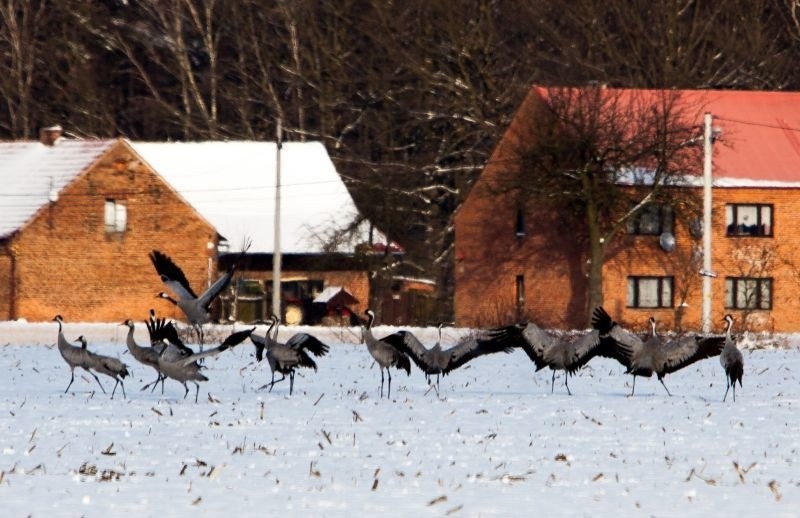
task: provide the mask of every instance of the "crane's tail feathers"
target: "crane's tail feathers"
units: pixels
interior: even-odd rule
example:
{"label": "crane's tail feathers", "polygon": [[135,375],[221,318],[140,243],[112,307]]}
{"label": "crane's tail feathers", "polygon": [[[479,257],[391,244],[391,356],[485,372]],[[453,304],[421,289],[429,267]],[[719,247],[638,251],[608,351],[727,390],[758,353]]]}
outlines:
{"label": "crane's tail feathers", "polygon": [[410,375],[411,363],[408,356],[404,355],[399,355],[396,365],[397,368],[406,371],[408,375]]}

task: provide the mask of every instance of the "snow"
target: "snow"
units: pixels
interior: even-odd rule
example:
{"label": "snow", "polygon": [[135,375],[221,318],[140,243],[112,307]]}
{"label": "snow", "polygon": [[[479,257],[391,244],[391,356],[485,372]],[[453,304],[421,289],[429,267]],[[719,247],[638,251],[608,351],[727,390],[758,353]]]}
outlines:
{"label": "snow", "polygon": [[[0,365],[5,373],[0,379],[0,495],[5,516],[90,516],[125,515],[161,516],[220,515],[235,510],[236,516],[301,515],[347,516],[381,513],[391,516],[420,516],[597,515],[616,513],[669,516],[744,515],[795,515],[800,504],[798,460],[800,419],[800,362],[795,335],[786,338],[787,348],[746,349],[744,387],[723,403],[725,378],[717,359],[702,361],[664,379],[674,396],[669,398],[656,379],[638,379],[635,397],[627,397],[631,380],[612,360],[596,359],[569,382],[574,395],[567,396],[560,375],[551,395],[549,370],[537,373],[523,352],[481,358],[442,379],[438,398],[415,367],[410,376],[393,370],[392,399],[379,398],[380,375],[355,328],[282,328],[281,339],[296,331],[311,332],[331,345],[331,354],[318,360],[319,372],[303,371],[296,378],[294,396],[288,397],[288,382],[278,384],[272,393],[256,389],[270,379],[267,365],[254,363],[252,344],[246,343],[207,362],[208,382],[202,385],[198,404],[176,383],[168,380],[164,394],[138,391],[155,373],[135,363],[122,344],[124,326],[66,324],[67,338],[86,333],[92,350],[122,358],[132,369],[126,383],[127,399],[102,394],[91,377],[78,373],[70,392],[64,395],[70,372],[55,347],[30,343],[55,343],[56,324],[1,323]],[[425,342],[435,340],[436,328],[412,329]],[[451,343],[468,330],[444,329],[443,342]],[[135,338],[142,344],[147,333],[140,324]],[[374,334],[381,337],[395,328],[377,327]],[[102,379],[107,391],[114,385]]]}
{"label": "snow", "polygon": [[[210,141],[206,142],[131,142],[132,147],[182,196],[228,240],[232,250],[237,250],[246,237],[254,241],[250,253],[272,253],[274,249],[274,224],[276,181],[276,144],[272,142],[238,141]],[[281,250],[285,253],[321,252],[326,232],[346,225],[355,219],[357,212],[354,202],[321,142],[288,142],[281,147]],[[362,243],[368,239],[368,224],[364,224],[359,238]],[[337,251],[353,252],[351,245]]]}
{"label": "snow", "polygon": [[0,142],[0,169],[3,181],[3,188],[0,194],[0,238],[5,238],[20,228],[34,216],[39,209],[50,201],[56,201],[60,193],[75,177],[89,166],[113,144],[114,140],[90,140],[84,141],[60,139],[52,146],[47,146],[39,142]]}

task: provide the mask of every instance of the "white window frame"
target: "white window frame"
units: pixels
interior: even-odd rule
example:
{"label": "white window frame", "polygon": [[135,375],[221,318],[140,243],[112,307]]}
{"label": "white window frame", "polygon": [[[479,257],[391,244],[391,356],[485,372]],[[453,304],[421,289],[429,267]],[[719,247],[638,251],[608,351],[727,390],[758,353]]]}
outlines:
{"label": "white window frame", "polygon": [[126,231],[127,225],[127,208],[125,204],[113,199],[106,199],[104,206],[104,223],[106,233],[122,233]]}
{"label": "white window frame", "polygon": [[725,282],[725,308],[730,309],[753,310],[771,310],[773,305],[772,298],[774,287],[774,283],[772,277],[726,277]]}
{"label": "white window frame", "polygon": [[769,238],[773,237],[774,219],[774,207],[772,204],[756,203],[732,203],[726,205],[725,220],[726,236],[731,237],[764,237]]}
{"label": "white window frame", "polygon": [[[670,308],[674,307],[674,277],[670,276],[628,276],[627,281],[627,285],[626,304],[628,308],[639,309],[647,309]],[[650,289],[655,289],[655,293],[651,294],[644,293]]]}

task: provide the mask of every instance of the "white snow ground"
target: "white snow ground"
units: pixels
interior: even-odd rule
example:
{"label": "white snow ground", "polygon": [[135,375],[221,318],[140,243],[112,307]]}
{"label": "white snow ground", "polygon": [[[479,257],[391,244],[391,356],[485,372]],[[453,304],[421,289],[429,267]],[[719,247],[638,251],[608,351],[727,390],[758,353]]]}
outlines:
{"label": "white snow ground", "polygon": [[[138,391],[155,373],[136,363],[122,344],[124,327],[66,325],[67,338],[86,333],[92,350],[121,357],[133,371],[126,381],[127,399],[101,394],[93,378],[79,372],[68,394],[64,394],[70,373],[55,347],[16,344],[55,343],[56,324],[0,324],[0,349],[0,499],[3,516],[187,516],[192,514],[249,516],[290,515],[338,516],[380,513],[387,516],[598,515],[706,516],[745,515],[796,516],[800,507],[800,356],[792,339],[787,348],[745,351],[744,387],[722,404],[725,380],[717,358],[700,362],[665,379],[674,396],[669,398],[655,378],[637,380],[637,394],[629,399],[630,379],[613,360],[595,359],[569,383],[574,396],[567,396],[561,376],[550,394],[550,370],[534,374],[533,365],[521,351],[477,359],[469,367],[441,379],[441,399],[426,387],[423,375],[413,366],[411,376],[393,371],[392,400],[379,399],[380,373],[363,345],[355,345],[357,330],[306,329],[331,343],[331,354],[318,360],[319,371],[298,374],[293,397],[288,397],[288,380],[269,392],[255,390],[269,379],[267,364],[255,364],[250,342],[207,362],[209,382],[202,384],[199,404],[176,383],[168,380],[164,394]],[[137,326],[137,339],[144,344],[144,326]],[[447,330],[446,342],[454,341],[457,330]],[[433,340],[435,330],[425,330],[423,336]],[[393,329],[376,328],[379,337]],[[101,380],[109,393],[114,384]]]}

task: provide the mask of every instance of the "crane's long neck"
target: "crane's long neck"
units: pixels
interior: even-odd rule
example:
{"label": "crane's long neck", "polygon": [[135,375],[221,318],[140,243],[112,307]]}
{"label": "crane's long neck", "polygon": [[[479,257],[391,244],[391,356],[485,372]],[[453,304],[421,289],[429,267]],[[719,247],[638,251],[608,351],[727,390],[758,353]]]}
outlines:
{"label": "crane's long neck", "polygon": [[363,332],[363,341],[369,346],[373,346],[375,341],[374,337],[372,333],[372,327],[374,320],[374,314],[368,312],[367,314],[368,320]]}
{"label": "crane's long neck", "polygon": [[126,344],[128,348],[131,351],[139,345],[135,343],[134,338],[134,326],[130,325],[129,326],[129,330],[127,334],[126,340]]}
{"label": "crane's long neck", "polygon": [[270,348],[274,340],[272,336],[272,331],[276,324],[275,320],[270,319],[269,322],[269,326],[266,332],[265,337],[265,346],[268,350]]}
{"label": "crane's long neck", "polygon": [[274,329],[272,332],[272,338],[273,342],[277,342],[279,328],[280,324],[280,320],[276,319],[274,325]]}
{"label": "crane's long neck", "polygon": [[726,339],[726,343],[728,343],[732,342],[732,337],[731,332],[733,323],[733,319],[729,318],[726,319],[727,325],[725,333]]}

